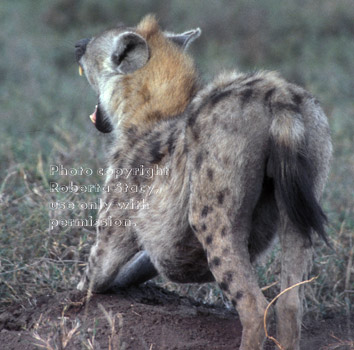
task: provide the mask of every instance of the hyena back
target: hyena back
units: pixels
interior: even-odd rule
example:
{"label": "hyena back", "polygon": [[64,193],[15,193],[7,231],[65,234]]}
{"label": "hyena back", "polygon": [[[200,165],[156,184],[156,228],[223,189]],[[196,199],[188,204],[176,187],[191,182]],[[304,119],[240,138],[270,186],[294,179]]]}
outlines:
{"label": "hyena back", "polygon": [[[110,169],[140,169],[141,173],[130,177],[107,175],[106,185],[111,187],[124,185],[133,190],[119,193],[111,192],[103,194],[103,201],[112,204],[109,210],[100,209],[96,243],[92,248],[85,273],[78,287],[82,289],[89,287],[97,293],[115,286],[141,282],[159,273],[176,282],[205,282],[215,280],[238,311],[243,327],[241,350],[260,350],[264,341],[263,317],[267,302],[258,285],[252,262],[267,248],[278,232],[282,249],[281,290],[301,281],[309,271],[311,260],[311,239],[313,230],[325,239],[324,225],[325,217],[318,203],[327,177],[332,148],[327,120],[317,101],[305,90],[287,82],[274,72],[260,72],[252,74],[224,73],[206,86],[200,87],[192,59],[186,54],[185,49],[200,33],[199,29],[179,34],[162,32],[153,16],[148,16],[135,28],[117,27],[91,39],[82,40],[76,45],[78,63],[98,96],[98,105],[91,118],[100,131],[113,133],[114,140],[109,159]],[[297,287],[280,297],[276,306],[278,340],[286,350],[299,350],[302,301],[302,291]],[[121,208],[118,203],[133,200],[148,203],[148,207]],[[109,217],[118,221],[130,219],[132,224],[117,227],[103,224]],[[144,176],[142,169],[169,169],[162,175]]]}

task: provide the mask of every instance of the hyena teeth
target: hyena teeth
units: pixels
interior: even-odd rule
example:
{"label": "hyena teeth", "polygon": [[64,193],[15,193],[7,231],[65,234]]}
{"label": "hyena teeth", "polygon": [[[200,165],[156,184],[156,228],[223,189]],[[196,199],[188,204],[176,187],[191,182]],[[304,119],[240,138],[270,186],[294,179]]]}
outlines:
{"label": "hyena teeth", "polygon": [[79,64],[79,75],[82,76],[83,74],[83,69]]}
{"label": "hyena teeth", "polygon": [[95,108],[94,112],[89,116],[92,122],[92,123],[96,124],[96,117],[98,106],[97,104],[95,107]]}

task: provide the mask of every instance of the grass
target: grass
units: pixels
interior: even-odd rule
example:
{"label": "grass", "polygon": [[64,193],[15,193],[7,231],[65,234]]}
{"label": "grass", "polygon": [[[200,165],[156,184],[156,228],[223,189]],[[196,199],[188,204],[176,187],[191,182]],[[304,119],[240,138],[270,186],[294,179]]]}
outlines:
{"label": "grass", "polygon": [[[76,40],[99,31],[118,22],[117,14],[133,25],[147,12],[156,12],[164,26],[172,30],[181,31],[199,26],[203,28],[203,35],[192,49],[204,77],[208,79],[222,68],[259,69],[277,69],[288,79],[302,84],[319,97],[329,117],[335,149],[332,169],[323,199],[323,205],[329,218],[328,231],[334,250],[317,241],[313,275],[319,275],[318,279],[306,287],[307,301],[306,310],[319,316],[340,312],[350,315],[353,301],[353,245],[354,217],[353,213],[354,157],[353,153],[354,109],[353,61],[354,5],[350,0],[301,2],[297,1],[240,1],[236,3],[225,0],[219,5],[194,2],[151,1],[149,5],[133,0],[128,7],[121,2],[91,1],[69,5],[65,0],[40,0],[35,3],[4,0],[1,15],[0,47],[3,55],[0,64],[0,76],[6,83],[0,91],[1,117],[0,180],[0,312],[13,303],[23,303],[39,294],[50,294],[75,288],[82,268],[95,235],[93,229],[65,227],[49,230],[49,219],[62,218],[84,218],[96,214],[94,210],[75,209],[49,210],[49,202],[94,201],[98,198],[93,194],[54,194],[49,191],[50,182],[55,181],[67,185],[68,177],[50,175],[49,168],[51,164],[61,164],[69,168],[85,167],[94,169],[104,166],[104,137],[93,129],[88,119],[96,101],[85,80],[79,78],[72,48]],[[221,293],[214,285],[194,286],[178,286],[165,281],[158,281],[166,287],[211,303],[225,303]],[[280,257],[274,251],[266,265],[257,268],[262,285],[267,286],[279,279]],[[73,180],[81,184],[103,183],[99,176],[76,176]],[[278,293],[277,284],[266,292],[270,298]],[[223,6],[228,6],[229,11],[224,11]]]}
{"label": "grass", "polygon": [[[91,350],[100,349],[100,344],[96,344],[95,335],[99,320],[95,319],[92,321],[93,327],[90,327],[88,320],[80,321],[79,319],[71,320],[63,315],[57,320],[42,319],[42,314],[36,323],[32,332],[33,342],[39,349],[54,350],[62,350],[76,348]],[[109,328],[109,333],[107,341],[107,350],[123,350],[127,348],[126,343],[121,340],[123,328],[123,316],[120,314],[113,315],[111,311],[107,311],[101,304],[98,304],[104,318],[108,324]]]}

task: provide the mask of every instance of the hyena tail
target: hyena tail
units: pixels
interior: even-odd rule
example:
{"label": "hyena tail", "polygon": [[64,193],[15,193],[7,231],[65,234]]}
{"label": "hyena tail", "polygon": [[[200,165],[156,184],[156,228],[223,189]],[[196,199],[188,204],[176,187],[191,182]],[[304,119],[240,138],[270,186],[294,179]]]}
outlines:
{"label": "hyena tail", "polygon": [[322,239],[328,244],[324,226],[327,220],[320,206],[316,197],[314,188],[315,184],[316,170],[310,157],[311,155],[307,146],[305,134],[305,127],[300,109],[297,105],[285,103],[274,103],[272,106],[273,117],[270,129],[270,142],[271,146],[268,167],[268,172],[274,179],[275,188],[282,205],[285,209],[290,220],[309,241],[312,242],[311,237],[312,230],[317,232]]}

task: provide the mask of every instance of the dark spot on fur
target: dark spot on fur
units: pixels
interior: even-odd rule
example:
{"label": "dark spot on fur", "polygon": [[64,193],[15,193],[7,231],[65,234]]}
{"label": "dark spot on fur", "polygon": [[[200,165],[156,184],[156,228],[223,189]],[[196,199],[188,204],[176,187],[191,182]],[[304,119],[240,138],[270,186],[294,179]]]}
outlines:
{"label": "dark spot on fur", "polygon": [[237,303],[238,302],[234,299],[231,299],[231,302],[234,307],[236,307]]}
{"label": "dark spot on fur", "polygon": [[214,106],[222,100],[228,97],[232,94],[233,91],[232,90],[222,91],[220,92],[217,90],[211,93],[209,97],[211,106]]}
{"label": "dark spot on fur", "polygon": [[292,99],[294,103],[294,104],[299,105],[303,102],[302,101],[303,97],[301,95],[294,93],[292,97]]}
{"label": "dark spot on fur", "polygon": [[281,110],[287,110],[298,114],[300,113],[300,109],[298,105],[289,103],[276,102],[271,105],[276,109]]}
{"label": "dark spot on fur", "polygon": [[[203,103],[201,103],[197,110],[193,113],[192,114],[188,121],[188,126],[192,126],[191,127],[195,124],[197,117],[202,110],[208,106],[213,107],[218,103],[224,99],[230,96],[233,92],[233,90],[223,91],[221,91],[217,88],[216,88],[205,98]],[[231,83],[227,85],[230,85],[234,82]],[[226,87],[225,85],[224,90]]]}
{"label": "dark spot on fur", "polygon": [[199,171],[201,167],[203,160],[203,156],[201,152],[199,152],[196,157],[195,162],[195,166],[197,171]]}
{"label": "dark spot on fur", "polygon": [[126,132],[128,135],[129,136],[135,136],[135,135],[137,132],[137,128],[136,126],[132,126],[128,128]]}
{"label": "dark spot on fur", "polygon": [[98,249],[97,252],[97,256],[101,256],[104,252],[104,250],[102,249]]}
{"label": "dark spot on fur", "polygon": [[96,257],[92,255],[90,257],[90,265],[96,265],[97,261]]}
{"label": "dark spot on fur", "polygon": [[221,236],[224,237],[227,235],[227,228],[225,227],[223,227],[221,231]]}
{"label": "dark spot on fur", "polygon": [[229,291],[229,285],[225,282],[221,282],[219,285],[222,290],[225,291]]}
{"label": "dark spot on fur", "polygon": [[188,148],[189,150],[188,146],[187,141],[185,141],[183,149],[182,154],[183,155],[188,153]]}
{"label": "dark spot on fur", "polygon": [[155,141],[153,142],[152,143],[150,149],[151,162],[154,163],[159,163],[165,155],[162,153],[161,152],[161,142],[159,141]]}
{"label": "dark spot on fur", "polygon": [[221,205],[223,204],[225,195],[224,191],[220,191],[217,196],[218,203]]}
{"label": "dark spot on fur", "polygon": [[167,143],[168,147],[168,151],[170,155],[174,152],[176,145],[176,139],[177,139],[175,130],[170,133]]}
{"label": "dark spot on fur", "polygon": [[214,180],[213,179],[213,174],[214,176],[213,171],[212,169],[208,168],[207,171],[207,175],[210,181]]}
{"label": "dark spot on fur", "polygon": [[211,262],[212,266],[219,266],[221,265],[221,261],[219,257],[214,257]]}
{"label": "dark spot on fur", "polygon": [[252,86],[259,82],[263,80],[264,79],[258,78],[253,80],[252,80],[248,82],[245,84],[243,85],[248,86]]}
{"label": "dark spot on fur", "polygon": [[267,105],[268,104],[270,100],[276,89],[274,88],[272,88],[266,92],[264,96],[264,101]]}
{"label": "dark spot on fur", "polygon": [[189,127],[193,127],[196,121],[200,111],[200,107],[197,111],[192,112],[188,120],[188,125]]}
{"label": "dark spot on fur", "polygon": [[213,239],[214,238],[210,235],[206,237],[206,244],[209,245],[212,243]]}
{"label": "dark spot on fur", "polygon": [[200,136],[199,132],[200,128],[201,127],[197,125],[192,129],[192,133],[194,141],[198,141]]}
{"label": "dark spot on fur", "polygon": [[209,211],[209,207],[208,206],[204,206],[202,210],[201,215],[202,217],[206,217],[207,216]]}
{"label": "dark spot on fur", "polygon": [[192,230],[196,232],[197,232],[197,229],[195,225],[191,225]]}
{"label": "dark spot on fur", "polygon": [[264,96],[264,101],[265,105],[269,108],[271,114],[272,112],[272,110],[270,102],[273,95],[276,89],[274,88],[272,88],[266,92]]}
{"label": "dark spot on fur", "polygon": [[113,234],[114,230],[113,227],[109,227],[109,229],[107,231],[106,236],[109,237]]}
{"label": "dark spot on fur", "polygon": [[148,132],[143,136],[145,137],[149,140],[151,140],[149,141],[159,140],[161,136],[161,132],[157,131],[153,132]]}
{"label": "dark spot on fur", "polygon": [[245,104],[250,101],[251,98],[253,94],[253,89],[249,88],[251,89],[247,89],[241,92],[240,96],[241,98],[241,105],[243,108]]}
{"label": "dark spot on fur", "polygon": [[119,150],[115,152],[113,156],[114,160],[118,160],[120,158],[121,154],[120,150]]}
{"label": "dark spot on fur", "polygon": [[235,296],[237,300],[241,299],[243,296],[243,292],[239,291],[235,294],[237,295]]}
{"label": "dark spot on fur", "polygon": [[229,283],[233,281],[233,272],[231,271],[227,271],[224,275],[223,280]]}
{"label": "dark spot on fur", "polygon": [[207,226],[204,224],[202,224],[201,229],[201,231],[205,232],[207,230]]}
{"label": "dark spot on fur", "polygon": [[227,248],[224,248],[222,251],[223,256],[227,256],[230,252],[231,251]]}
{"label": "dark spot on fur", "polygon": [[243,74],[236,79],[236,81],[240,86],[240,84],[245,82],[247,80],[253,77],[254,77],[255,73],[245,73]]}

